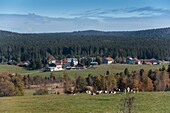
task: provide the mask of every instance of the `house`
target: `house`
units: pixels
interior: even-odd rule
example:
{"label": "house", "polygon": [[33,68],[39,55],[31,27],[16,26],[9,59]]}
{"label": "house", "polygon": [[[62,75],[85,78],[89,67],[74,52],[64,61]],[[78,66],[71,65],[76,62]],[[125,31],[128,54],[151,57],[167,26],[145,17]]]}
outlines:
{"label": "house", "polygon": [[150,59],[143,59],[141,60],[143,64],[152,65],[157,65],[158,64],[158,60],[157,60],[154,58]]}
{"label": "house", "polygon": [[30,64],[30,62],[28,61],[24,62],[17,63],[17,66],[22,67],[28,67]]}
{"label": "house", "polygon": [[49,63],[49,64],[56,63],[57,60],[51,60]]}
{"label": "house", "polygon": [[144,61],[146,62],[143,64],[152,65],[152,62],[148,61]]}
{"label": "house", "polygon": [[142,64],[142,62],[137,58],[133,58],[134,61],[136,61],[136,64]]}
{"label": "house", "polygon": [[72,60],[75,66],[76,64],[77,66],[78,62],[77,58],[67,58],[67,62],[70,62],[71,64]]}
{"label": "house", "polygon": [[63,60],[63,64],[67,63],[67,58],[64,58]]}
{"label": "house", "polygon": [[113,58],[109,57],[104,58],[102,60],[102,64],[112,64],[114,62]]}
{"label": "house", "polygon": [[142,63],[139,59],[135,58],[128,57],[126,60],[126,63],[129,64],[142,64]]}
{"label": "house", "polygon": [[71,62],[73,61],[74,66],[78,64],[78,62],[77,58],[68,58],[63,60],[64,64],[64,66],[65,68],[69,66],[71,66]]}
{"label": "house", "polygon": [[27,67],[27,65],[25,63],[21,62],[16,64],[18,65],[16,66],[23,67]]}
{"label": "house", "polygon": [[158,63],[158,62],[155,58],[151,58],[153,59],[150,59],[150,61],[153,65],[157,65]]}
{"label": "house", "polygon": [[62,60],[57,60],[54,62],[55,61],[49,62],[49,68],[47,68],[51,71],[59,71],[63,70],[62,65],[63,67],[63,63]]}

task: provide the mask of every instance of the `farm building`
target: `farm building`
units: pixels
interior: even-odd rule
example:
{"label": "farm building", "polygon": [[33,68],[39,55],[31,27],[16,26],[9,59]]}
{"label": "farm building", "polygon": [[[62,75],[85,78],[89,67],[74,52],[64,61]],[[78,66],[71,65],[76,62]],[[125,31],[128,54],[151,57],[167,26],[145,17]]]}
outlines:
{"label": "farm building", "polygon": [[142,63],[139,59],[135,58],[128,57],[126,60],[126,63],[129,64],[142,64]]}
{"label": "farm building", "polygon": [[102,59],[102,64],[112,64],[114,61],[114,59],[110,57],[107,57]]}
{"label": "farm building", "polygon": [[47,68],[51,71],[59,71],[63,70],[62,65],[63,65],[62,60],[55,60],[57,61],[53,61],[49,63],[49,68]]}

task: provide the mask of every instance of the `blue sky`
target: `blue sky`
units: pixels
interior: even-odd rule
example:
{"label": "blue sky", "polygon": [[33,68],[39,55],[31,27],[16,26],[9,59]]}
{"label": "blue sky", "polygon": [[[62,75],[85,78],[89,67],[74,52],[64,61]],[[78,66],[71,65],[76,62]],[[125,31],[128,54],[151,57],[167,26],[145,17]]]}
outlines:
{"label": "blue sky", "polygon": [[[170,0],[0,0],[0,19],[3,21],[0,21],[0,29],[16,31],[17,32],[62,32],[93,29],[96,30],[110,31],[127,30],[135,30],[155,28],[166,27],[170,27]],[[13,17],[2,17],[2,14],[19,14],[25,16],[25,18],[17,17],[17,19]],[[38,24],[40,27],[36,25],[40,22],[42,24]],[[16,21],[20,19],[20,22]],[[16,25],[20,25],[17,28]],[[39,17],[39,20],[36,18]],[[40,18],[41,15],[41,20]]]}

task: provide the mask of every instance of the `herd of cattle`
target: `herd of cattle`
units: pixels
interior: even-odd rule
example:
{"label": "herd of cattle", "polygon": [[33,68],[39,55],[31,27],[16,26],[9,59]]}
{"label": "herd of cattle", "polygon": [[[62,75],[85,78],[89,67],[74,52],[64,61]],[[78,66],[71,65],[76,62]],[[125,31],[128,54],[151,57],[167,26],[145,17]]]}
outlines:
{"label": "herd of cattle", "polygon": [[120,91],[122,90],[118,89],[114,90],[116,91],[108,91],[104,90],[106,91],[99,90],[101,91],[95,91],[95,92],[91,90],[90,86],[89,89],[85,92],[88,94],[94,95],[98,95],[103,93],[104,94],[115,94],[119,93],[117,94],[124,93],[124,94],[129,93],[138,93],[139,92],[138,88],[132,89],[128,88],[130,87],[125,88],[123,92]]}

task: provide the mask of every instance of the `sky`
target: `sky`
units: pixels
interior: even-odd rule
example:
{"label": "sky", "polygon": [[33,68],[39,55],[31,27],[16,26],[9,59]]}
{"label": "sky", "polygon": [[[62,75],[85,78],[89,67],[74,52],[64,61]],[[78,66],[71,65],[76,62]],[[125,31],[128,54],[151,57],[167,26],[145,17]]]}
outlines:
{"label": "sky", "polygon": [[113,31],[127,31],[149,29],[166,27],[170,27],[170,0],[0,0],[0,29],[12,31],[17,32],[67,32],[75,31],[88,30]]}

